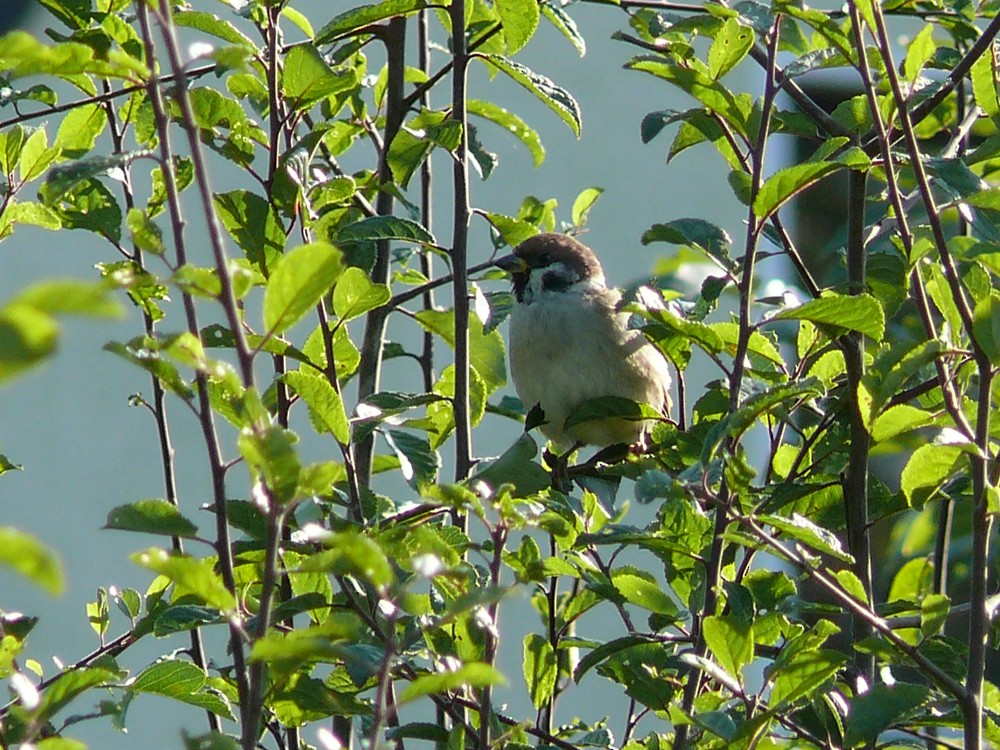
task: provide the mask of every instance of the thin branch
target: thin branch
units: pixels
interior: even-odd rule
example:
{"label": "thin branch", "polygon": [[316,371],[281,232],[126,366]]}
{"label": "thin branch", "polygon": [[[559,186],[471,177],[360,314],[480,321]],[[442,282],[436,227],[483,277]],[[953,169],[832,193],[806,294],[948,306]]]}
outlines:
{"label": "thin branch", "polygon": [[[380,158],[378,177],[380,184],[391,183],[393,178],[388,159],[388,151],[402,124],[404,115],[403,90],[405,79],[405,41],[406,17],[395,17],[387,23],[382,34],[387,56],[385,133]],[[381,378],[384,340],[390,309],[384,306],[373,310],[367,315],[361,348],[361,360],[358,370],[358,402],[362,401],[378,391]],[[370,483],[376,436],[372,433],[358,445],[355,455],[360,487],[367,487]],[[389,285],[390,277],[390,244],[388,240],[378,240],[376,258],[371,277],[373,282]],[[393,192],[380,189],[376,199],[376,213],[380,216],[392,215],[394,208]]]}
{"label": "thin branch", "polygon": [[[854,331],[841,338],[846,368],[850,425],[850,444],[847,469],[843,481],[843,490],[849,552],[854,556],[853,569],[869,601],[874,605],[872,576],[868,500],[870,436],[860,402],[859,389],[865,374],[865,342],[862,333]],[[866,292],[865,206],[867,195],[867,173],[851,170],[849,174],[847,260],[848,286],[851,295],[860,295]],[[869,686],[874,681],[875,660],[873,655],[857,652],[856,665]],[[863,640],[871,635],[871,628],[863,618],[854,617],[854,638]],[[864,54],[861,44],[857,47]]]}
{"label": "thin branch", "polygon": [[[198,418],[207,452],[212,481],[214,513],[216,521],[216,541],[215,546],[224,585],[235,596],[236,590],[229,525],[225,477],[226,467],[222,457],[209,396],[208,378],[200,367],[195,373],[199,406]],[[167,114],[160,87],[152,82],[147,89],[159,141],[160,161],[178,267],[188,263],[184,232],[185,222],[182,213],[174,166]],[[235,618],[229,618],[230,647],[233,657],[236,686],[241,705],[246,698],[248,687],[242,629]],[[142,3],[139,7],[139,21],[147,58],[155,60],[155,51],[149,21],[148,4]],[[197,338],[200,333],[194,301],[190,294],[182,291],[181,298],[188,332]]]}
{"label": "thin branch", "polygon": [[464,14],[465,0],[454,0],[451,7],[452,33],[452,119],[461,126],[460,142],[454,152],[453,167],[454,202],[452,247],[451,256],[453,277],[454,305],[455,384],[453,402],[455,427],[456,481],[462,481],[468,477],[473,466],[470,406],[469,401],[471,370],[469,332],[470,301],[469,296],[468,237],[471,215],[469,188],[469,150],[467,104],[467,71],[470,59],[466,43]]}
{"label": "thin branch", "polygon": [[[180,507],[177,487],[175,457],[170,434],[165,391],[158,377],[151,373],[150,377],[153,394],[153,403],[151,408],[156,426],[165,498],[175,509]],[[103,103],[115,154],[124,154],[124,130],[119,124],[116,112],[110,99]],[[202,671],[208,670],[201,630],[196,628],[190,631],[191,652],[192,660]],[[135,207],[135,197],[132,190],[131,171],[125,170],[126,179],[121,182],[126,209],[130,211]],[[150,338],[156,337],[156,322],[145,308],[142,312],[144,332]],[[213,711],[206,711],[209,727],[216,732],[221,729],[221,723],[219,718]],[[183,554],[184,548],[182,537],[171,535],[171,546],[174,553]],[[133,245],[132,260],[140,267],[144,267],[144,259],[141,249]],[[106,94],[112,90],[105,80],[104,85]]]}
{"label": "thin branch", "polygon": [[[739,281],[739,330],[732,371],[729,378],[729,413],[735,413],[739,406],[750,338],[753,328],[750,317],[754,271],[759,240],[762,225],[753,209],[754,199],[762,184],[767,141],[770,133],[774,99],[777,94],[776,81],[777,72],[776,61],[779,37],[780,16],[777,16],[771,30],[768,46],[765,86],[761,106],[762,113],[757,139],[752,151],[751,198],[749,202],[744,256]],[[720,489],[721,502],[715,508],[714,534],[707,566],[705,602],[702,612],[708,616],[714,615],[717,606],[726,528],[729,524],[728,509],[731,502],[728,485],[724,480]],[[681,710],[686,714],[690,714],[699,690],[701,679],[700,673],[692,672],[685,687]],[[695,619],[696,644],[695,653],[702,658],[707,654],[707,646],[700,623]],[[677,750],[683,750],[688,740],[689,724],[682,724],[677,727],[674,746]],[[733,438],[729,448],[734,449],[737,438]]]}
{"label": "thin branch", "polygon": [[0,121],[0,131],[23,122],[49,117],[53,115],[75,110],[97,104],[102,105],[109,103],[117,99],[145,90],[150,86],[161,86],[182,81],[194,80],[217,70],[217,64],[211,64],[164,76],[152,77],[148,82],[123,87],[118,89],[56,105],[37,111],[19,114],[15,117]]}
{"label": "thin branch", "polygon": [[[934,94],[915,105],[909,115],[914,124],[920,123],[950,95],[970,71],[973,65],[992,45],[993,41],[1000,32],[1000,15],[995,15],[980,35],[949,73],[946,79]],[[865,150],[869,151],[879,146],[885,139],[877,133],[865,141]],[[896,134],[890,131],[889,138],[894,141]]]}
{"label": "thin branch", "polygon": [[[224,244],[223,231],[215,209],[209,174],[188,89],[184,86],[177,86],[175,92],[176,100],[180,109],[183,129],[186,134],[202,209],[208,228],[208,236],[220,285],[219,299],[234,340],[234,348],[243,385],[249,388],[253,383],[253,357],[245,339]],[[165,49],[173,75],[181,77],[183,70],[170,3],[160,4],[158,15]]]}

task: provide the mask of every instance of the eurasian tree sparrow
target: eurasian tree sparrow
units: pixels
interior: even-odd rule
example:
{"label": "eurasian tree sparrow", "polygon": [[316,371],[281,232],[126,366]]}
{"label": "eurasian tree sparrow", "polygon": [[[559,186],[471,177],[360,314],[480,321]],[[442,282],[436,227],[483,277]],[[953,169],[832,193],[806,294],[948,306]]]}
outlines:
{"label": "eurasian tree sparrow", "polygon": [[649,404],[666,416],[670,410],[671,377],[666,359],[641,331],[628,328],[629,314],[618,309],[622,294],[607,287],[603,269],[593,251],[570,236],[547,232],[529,238],[515,248],[513,254],[497,259],[496,265],[511,274],[516,302],[510,315],[509,352],[511,374],[521,402],[529,409],[538,404],[545,416],[541,432],[561,447],[586,444],[604,446],[620,443],[638,443],[650,426],[649,421],[631,421],[620,418],[594,419],[565,429],[565,421],[586,400],[612,396]]}

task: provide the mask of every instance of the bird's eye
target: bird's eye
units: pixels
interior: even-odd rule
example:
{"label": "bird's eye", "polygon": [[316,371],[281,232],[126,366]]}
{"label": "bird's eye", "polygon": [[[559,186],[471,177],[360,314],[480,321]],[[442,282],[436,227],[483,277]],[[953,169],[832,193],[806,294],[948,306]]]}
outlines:
{"label": "bird's eye", "polygon": [[537,266],[546,266],[552,264],[552,256],[548,253],[542,253],[538,255]]}

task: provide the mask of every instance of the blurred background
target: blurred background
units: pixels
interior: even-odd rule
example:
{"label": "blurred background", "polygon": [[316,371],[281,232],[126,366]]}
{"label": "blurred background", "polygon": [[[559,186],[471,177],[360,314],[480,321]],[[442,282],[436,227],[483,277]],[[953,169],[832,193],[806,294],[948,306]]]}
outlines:
{"label": "blurred background", "polygon": [[[119,322],[65,321],[59,353],[43,367],[0,388],[0,452],[24,469],[0,477],[0,526],[13,526],[34,534],[62,555],[67,577],[67,593],[55,600],[0,568],[0,609],[40,615],[41,621],[30,638],[30,657],[40,660],[47,675],[56,671],[51,655],[69,664],[99,645],[84,612],[99,587],[145,588],[151,576],[127,561],[130,554],[163,540],[100,529],[108,510],[118,505],[163,494],[154,422],[146,409],[129,407],[129,394],[150,392],[148,376],[101,349],[108,340],[125,341],[141,332],[141,319],[133,309]],[[584,241],[598,252],[612,284],[625,285],[648,276],[669,245],[641,246],[640,237],[651,224],[686,217],[705,218],[726,230],[734,240],[734,255],[741,255],[746,210],[731,194],[723,161],[708,147],[693,148],[666,165],[672,128],[646,146],[640,140],[639,122],[650,110],[687,109],[692,103],[660,81],[621,68],[638,50],[610,38],[614,31],[627,28],[627,16],[613,6],[576,4],[568,8],[588,44],[583,59],[546,20],[518,60],[572,92],[583,110],[583,136],[577,140],[553,113],[502,76],[492,81],[477,69],[469,85],[473,96],[513,109],[539,131],[548,156],[536,169],[529,154],[513,137],[485,124],[479,130],[485,146],[499,155],[501,163],[487,181],[472,180],[472,205],[513,216],[526,195],[558,200],[557,216],[566,222],[574,199],[585,187],[600,187],[605,191],[590,214]],[[0,247],[0,302],[34,281],[55,276],[96,278],[95,263],[118,259],[105,243],[82,231],[49,233],[21,226]],[[179,728],[203,732],[203,714],[160,698],[143,695],[129,711],[130,734],[116,733],[104,719],[74,727],[73,734],[98,748],[170,748],[180,746]],[[196,509],[209,500],[210,488],[197,423],[176,399],[169,407],[179,469],[179,488],[184,513],[206,527],[211,516]],[[531,711],[520,680],[520,640],[531,624],[518,623],[519,616],[533,617],[526,600],[503,605],[500,626],[505,638],[502,666],[511,683],[497,698],[519,716]],[[584,687],[561,705],[558,721],[611,714],[614,733],[622,731],[607,692]],[[18,26],[41,38],[53,19],[33,2],[5,0],[0,19],[5,31]],[[477,456],[499,455],[518,436],[518,425],[490,416],[473,438]],[[435,234],[444,246],[450,241],[450,163],[440,154],[433,162],[441,190],[436,202]],[[761,86],[757,70],[749,59],[726,79],[734,89],[756,92]],[[167,646],[149,641],[126,653],[121,660],[129,669],[139,670]],[[471,263],[486,261],[492,249],[485,222],[473,221]],[[319,26],[349,4],[295,4]],[[387,387],[420,390],[416,368],[388,373]],[[769,147],[768,158],[777,169],[795,146],[778,138]],[[836,207],[828,201],[809,209],[826,226],[837,227]],[[701,362],[688,383],[692,400],[706,378],[719,376]],[[214,164],[217,190],[238,176],[224,164]],[[761,267],[761,282],[784,274],[783,264],[774,262]],[[223,15],[229,11],[222,3],[194,2],[194,7]],[[810,256],[809,225],[797,233],[801,249]],[[309,455],[325,456],[330,447],[319,443],[306,447]],[[124,622],[113,612],[111,637],[120,633]],[[640,523],[652,510],[639,508],[629,522]],[[208,648],[222,654],[221,632]],[[81,714],[92,710],[86,698],[75,707]],[[823,241],[836,242],[836,228],[826,230]],[[432,96],[432,105],[443,105],[444,89]],[[230,435],[223,435],[229,457],[235,455]],[[817,256],[817,266],[830,268],[830,258]],[[0,122],[14,114],[0,110]],[[233,485],[231,497],[246,490]],[[591,688],[601,679],[591,674]]]}

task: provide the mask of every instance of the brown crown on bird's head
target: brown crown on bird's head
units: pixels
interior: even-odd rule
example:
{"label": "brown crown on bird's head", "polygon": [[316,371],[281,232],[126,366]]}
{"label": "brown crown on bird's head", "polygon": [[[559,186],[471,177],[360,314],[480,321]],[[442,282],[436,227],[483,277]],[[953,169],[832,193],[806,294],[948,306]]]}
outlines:
{"label": "brown crown on bird's head", "polygon": [[604,284],[605,280],[603,269],[597,257],[592,250],[571,236],[558,233],[540,233],[529,238],[518,245],[511,254],[498,259],[494,264],[511,275],[516,298],[521,301],[532,271],[559,264],[573,272],[577,281],[586,279]]}

